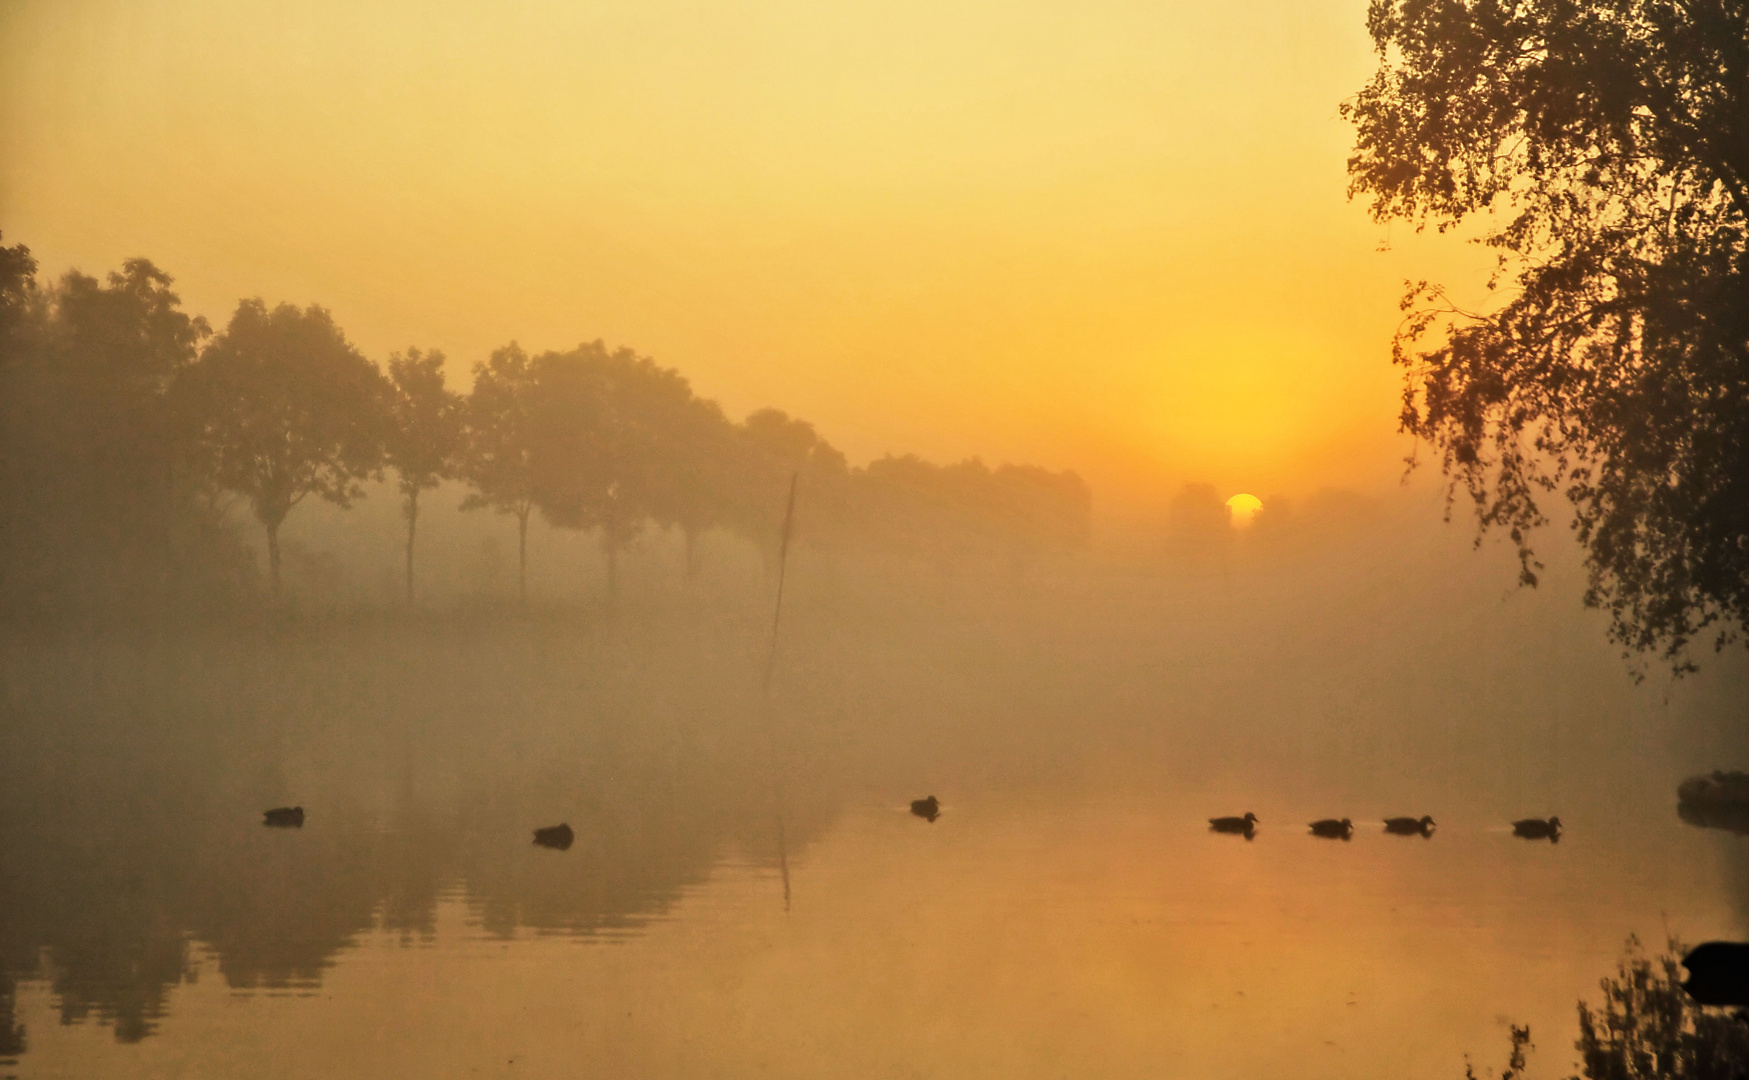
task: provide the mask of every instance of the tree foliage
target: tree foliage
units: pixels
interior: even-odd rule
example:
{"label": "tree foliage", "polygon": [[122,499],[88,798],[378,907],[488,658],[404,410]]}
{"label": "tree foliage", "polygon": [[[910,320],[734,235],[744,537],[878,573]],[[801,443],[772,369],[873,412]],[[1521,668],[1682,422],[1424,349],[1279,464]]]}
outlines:
{"label": "tree foliage", "polygon": [[1382,62],[1372,80],[1342,111],[1357,127],[1357,148],[1349,163],[1352,194],[1368,196],[1376,219],[1401,218],[1442,230],[1474,221],[1500,259],[1493,283],[1507,285],[1503,300],[1490,312],[1464,311],[1426,282],[1410,288],[1394,357],[1407,371],[1401,427],[1437,448],[1450,483],[1473,499],[1482,529],[1502,528],[1519,546],[1524,583],[1535,584],[1540,567],[1529,541],[1551,492],[1569,499],[1590,575],[1586,603],[1608,610],[1613,640],[1634,651],[1660,650],[1680,671],[1691,668],[1688,646],[1706,632],[1722,647],[1749,621],[1749,59],[1749,6],[1741,0],[1372,0],[1368,25]]}
{"label": "tree foliage", "polygon": [[560,527],[597,530],[607,562],[609,595],[617,591],[617,559],[656,511],[661,490],[672,486],[667,474],[679,464],[668,451],[687,438],[682,426],[692,415],[686,406],[693,396],[685,378],[624,347],[610,352],[600,339],[565,353],[543,353],[535,362],[541,413],[536,463],[538,501],[547,520]]}
{"label": "tree foliage", "polygon": [[465,404],[466,432],[462,472],[473,489],[460,506],[464,510],[487,508],[517,518],[519,532],[518,599],[526,602],[528,520],[536,504],[536,417],[539,400],[533,365],[525,351],[513,341],[474,366],[474,385]]}
{"label": "tree foliage", "polygon": [[463,433],[462,399],[445,385],[443,352],[435,350],[423,353],[415,347],[390,357],[385,461],[396,470],[407,528],[405,578],[406,600],[410,606],[414,601],[414,555],[421,492],[434,488],[453,475]]}
{"label": "tree foliage", "polygon": [[12,338],[25,320],[35,293],[36,260],[25,245],[20,244],[9,247],[0,244],[0,347],[8,350],[0,353],[0,362],[11,358]]}
{"label": "tree foliage", "polygon": [[241,302],[226,329],[211,342],[183,378],[182,394],[199,434],[199,446],[215,483],[246,498],[268,537],[270,578],[275,595],[280,592],[279,528],[292,508],[311,494],[345,508],[364,493],[360,481],[379,473],[383,458],[385,385],[381,372],[354,348],[324,308],[281,304],[271,310],[258,298]]}
{"label": "tree foliage", "polygon": [[90,611],[121,605],[145,605],[153,610],[202,591],[196,580],[217,581],[235,562],[217,513],[205,497],[204,476],[187,466],[188,431],[168,389],[193,361],[199,344],[210,333],[204,320],[182,311],[170,277],[146,259],[131,259],[104,281],[74,271],[46,290],[35,287],[33,261],[24,247],[0,249],[0,501],[7,527],[0,531],[0,595],[9,606],[40,613]]}
{"label": "tree foliage", "polygon": [[470,488],[461,508],[490,508],[518,519],[520,597],[527,598],[527,524],[536,510],[555,527],[595,532],[606,559],[611,596],[620,557],[649,526],[680,532],[687,580],[696,572],[699,539],[714,528],[738,535],[774,561],[792,474],[800,476],[801,507],[795,539],[813,549],[957,568],[1030,565],[1086,544],[1091,498],[1079,476],[1023,466],[934,465],[907,455],[855,468],[807,422],[772,408],[735,423],[677,372],[631,350],[597,341],[532,357],[513,341],[474,367],[474,384],[464,399],[445,385],[443,353],[410,349],[387,359],[387,376],[357,350],[325,309],[243,300],[221,334],[182,310],[170,277],[144,258],[130,260],[103,281],[75,272],[42,289],[28,249],[0,246],[0,521],[0,603],[45,614],[100,607],[133,608],[148,592],[162,598],[230,591],[252,577],[229,520],[229,507],[243,500],[265,533],[272,590],[281,590],[280,528],[293,508],[312,494],[346,509],[392,465],[406,516],[406,596],[414,599],[414,553],[424,494],[457,477]]}
{"label": "tree foliage", "polygon": [[754,411],[738,427],[734,508],[730,515],[730,527],[757,546],[768,568],[776,568],[792,475],[798,479],[798,500],[804,507],[794,522],[794,535],[799,541],[828,546],[844,539],[842,526],[848,524],[845,507],[849,468],[844,454],[819,435],[812,424],[771,407]]}

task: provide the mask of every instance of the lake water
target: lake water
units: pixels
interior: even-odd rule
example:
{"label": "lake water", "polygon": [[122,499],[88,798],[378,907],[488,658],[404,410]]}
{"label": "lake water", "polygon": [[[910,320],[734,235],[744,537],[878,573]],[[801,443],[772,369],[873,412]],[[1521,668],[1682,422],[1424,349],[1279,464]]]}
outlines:
{"label": "lake water", "polygon": [[[1187,628],[1187,602],[1110,587],[1072,601],[959,604],[874,612],[848,602],[798,609],[770,700],[757,695],[758,619],[733,613],[578,625],[558,616],[471,624],[377,622],[9,642],[0,830],[0,988],[11,988],[8,1076],[1241,1077],[1451,1077],[1504,1059],[1507,1022],[1532,1025],[1534,1076],[1571,1072],[1575,1004],[1611,972],[1629,932],[1653,946],[1749,933],[1749,840],[1679,822],[1672,792],[1686,773],[1739,762],[1744,672],[1728,663],[1697,680],[1629,682],[1612,653],[1551,600],[1475,599],[1460,581],[1434,603],[1446,635],[1369,616],[1364,635],[1306,632],[1323,617],[1273,593],[1301,621],[1266,631],[1242,603]],[[1558,845],[1513,838],[1508,820],[1556,812],[1568,826]],[[1384,836],[1381,816],[1427,813],[1439,821],[1432,838]],[[1254,840],[1209,833],[1205,818],[1251,810],[1262,820]],[[1352,841],[1311,838],[1304,823],[1331,814],[1356,819]],[[262,828],[260,810],[293,801],[307,808],[303,829]],[[577,834],[569,851],[533,846],[530,830],[565,820]],[[933,792],[944,805],[934,824],[909,814],[907,801]]]}

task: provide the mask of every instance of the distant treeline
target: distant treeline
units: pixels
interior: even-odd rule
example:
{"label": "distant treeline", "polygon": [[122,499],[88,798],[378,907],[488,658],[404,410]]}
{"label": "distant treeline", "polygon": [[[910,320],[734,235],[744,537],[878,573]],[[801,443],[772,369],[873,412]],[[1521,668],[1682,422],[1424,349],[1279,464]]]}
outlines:
{"label": "distant treeline", "polygon": [[598,535],[613,591],[618,558],[651,525],[684,537],[686,576],[696,572],[696,540],[713,529],[729,530],[775,559],[792,474],[804,500],[795,540],[820,548],[920,558],[952,565],[1005,564],[1021,568],[1087,544],[1091,493],[1078,475],[1027,466],[936,465],[905,455],[854,467],[809,424],[771,408],[732,422],[716,402],[696,396],[684,376],[628,349],[593,343],[531,355],[513,342],[474,365],[474,385],[465,396],[446,386],[443,353],[413,348],[390,357],[385,370],[362,355],[324,309],[243,300],[221,331],[182,310],[170,276],[145,259],[131,259],[104,281],[76,272],[39,287],[35,261],[23,245],[0,249],[0,604],[10,613],[94,610],[121,605],[226,602],[252,592],[261,576],[228,511],[244,503],[267,541],[267,588],[280,591],[280,528],[296,506],[312,496],[345,507],[364,495],[364,482],[388,476],[397,483],[405,518],[406,595],[412,601],[422,495],[453,479],[470,490],[461,509],[489,509],[514,519],[519,534],[519,591],[526,596],[526,538],[530,517]]}

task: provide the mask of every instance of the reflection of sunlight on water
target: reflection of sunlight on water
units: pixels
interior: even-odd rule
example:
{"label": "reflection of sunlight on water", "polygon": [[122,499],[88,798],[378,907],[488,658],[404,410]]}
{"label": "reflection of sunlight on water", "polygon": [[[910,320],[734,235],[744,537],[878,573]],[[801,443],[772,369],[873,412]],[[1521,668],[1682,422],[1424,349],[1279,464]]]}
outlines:
{"label": "reflection of sunlight on water", "polygon": [[1727,929],[1730,917],[1715,863],[1718,838],[1662,820],[1633,837],[1582,832],[1560,848],[1516,842],[1492,826],[1459,819],[1428,842],[1386,837],[1368,820],[1350,845],[1323,844],[1304,835],[1306,792],[1255,806],[1264,823],[1254,844],[1206,833],[1201,792],[1023,802],[965,798],[933,827],[872,803],[843,817],[796,868],[794,909],[786,916],[773,869],[735,854],[679,890],[659,915],[586,934],[485,933],[462,893],[444,890],[428,940],[413,943],[382,923],[352,940],[312,994],[230,993],[204,949],[169,1003],[159,1036],[123,1046],[98,1025],[59,1026],[44,983],[22,985],[18,1010],[30,1033],[29,1075],[463,1076],[604,1074],[648,1077],[877,1075],[1045,1077],[1070,1072],[1106,1076],[1451,1076],[1467,1051],[1488,1055],[1503,1038],[1492,1018],[1504,1012],[1559,1047],[1572,1025],[1572,1004],[1610,970],[1628,928],[1655,939],[1665,924],[1696,938]]}

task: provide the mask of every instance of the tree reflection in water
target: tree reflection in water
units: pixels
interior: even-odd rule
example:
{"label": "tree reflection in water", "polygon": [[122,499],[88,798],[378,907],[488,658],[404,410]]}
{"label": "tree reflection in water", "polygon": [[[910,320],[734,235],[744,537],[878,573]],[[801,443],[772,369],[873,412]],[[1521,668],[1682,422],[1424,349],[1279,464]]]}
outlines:
{"label": "tree reflection in water", "polygon": [[[1684,992],[1681,959],[1687,950],[1677,939],[1670,940],[1665,954],[1649,957],[1636,937],[1630,936],[1614,976],[1602,978],[1603,1001],[1595,1006],[1583,999],[1578,1004],[1580,1066],[1584,1080],[1652,1080],[1659,1077],[1686,1080],[1736,1080],[1749,1072],[1749,1024],[1728,1012],[1699,1006]],[[1513,1026],[1507,1067],[1500,1073],[1502,1080],[1519,1080],[1527,1066],[1527,1050],[1532,1048],[1529,1029]],[[1466,1077],[1477,1080],[1473,1067],[1466,1067]]]}
{"label": "tree reflection in water", "polygon": [[[769,859],[769,802],[744,725],[718,701],[709,734],[692,728],[710,704],[682,716],[686,696],[734,674],[686,659],[695,682],[669,681],[662,696],[612,670],[620,654],[544,627],[551,668],[530,659],[527,634],[497,634],[501,654],[466,665],[469,678],[498,669],[502,682],[460,688],[437,674],[450,650],[493,648],[479,633],[381,645],[381,655],[357,659],[358,642],[280,641],[258,651],[207,645],[178,656],[107,656],[111,668],[84,712],[10,706],[0,731],[6,771],[0,799],[0,1059],[27,1051],[28,1033],[14,1016],[17,982],[46,977],[65,1023],[97,1018],[127,1043],[152,1035],[172,987],[195,977],[204,948],[229,988],[312,992],[338,954],[367,932],[385,930],[409,945],[433,939],[440,897],[460,894],[485,932],[507,937],[521,930],[582,935],[636,929],[706,877],[725,849]],[[166,695],[152,706],[137,691],[169,665],[234,664],[197,714],[185,695]],[[557,815],[577,823],[576,845],[561,858],[531,859],[530,828]],[[791,844],[817,836],[826,814],[803,787],[791,814]],[[260,806],[299,800],[314,807],[303,829],[263,828]],[[338,716],[333,681],[350,676],[367,707]],[[290,774],[321,787],[315,794],[288,791]],[[385,670],[401,672],[384,686],[367,683]]]}

